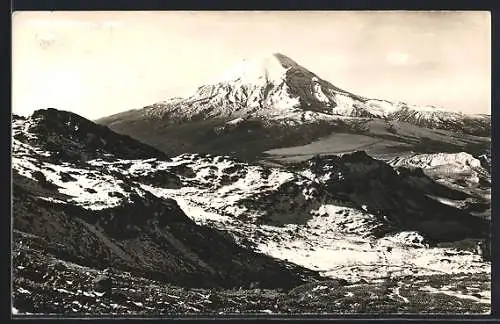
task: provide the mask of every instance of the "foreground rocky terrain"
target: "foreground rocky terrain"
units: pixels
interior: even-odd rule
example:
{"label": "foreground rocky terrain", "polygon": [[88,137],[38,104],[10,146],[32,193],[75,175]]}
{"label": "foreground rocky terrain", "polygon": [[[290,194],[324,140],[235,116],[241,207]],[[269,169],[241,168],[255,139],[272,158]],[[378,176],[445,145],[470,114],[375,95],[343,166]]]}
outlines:
{"label": "foreground rocky terrain", "polygon": [[[36,314],[55,315],[65,314],[78,316],[91,315],[168,315],[176,317],[184,315],[224,315],[239,314],[252,315],[306,314],[409,313],[488,313],[490,309],[489,295],[490,279],[485,273],[472,276],[467,274],[457,275],[408,276],[367,281],[324,280],[320,282],[302,285],[289,290],[256,288],[252,289],[186,288],[134,275],[128,272],[101,270],[62,260],[37,248],[36,238],[16,233],[13,252],[14,268],[13,313],[27,316]],[[110,282],[109,288],[103,289],[96,284],[96,278],[104,278]]]}
{"label": "foreground rocky terrain", "polygon": [[[480,313],[489,312],[490,262],[475,252],[476,242],[489,242],[489,217],[479,217],[466,208],[443,203],[438,197],[466,198],[473,194],[438,181],[419,169],[405,171],[411,162],[392,161],[391,165],[360,152],[338,156],[319,156],[283,167],[253,164],[227,156],[184,154],[173,157],[68,112],[49,109],[36,111],[30,118],[15,117],[13,121],[13,225],[14,229],[13,274],[13,311],[17,313],[157,314],[176,313],[332,313],[383,312]],[[487,188],[489,170],[471,159],[455,159],[457,164],[474,169]]]}

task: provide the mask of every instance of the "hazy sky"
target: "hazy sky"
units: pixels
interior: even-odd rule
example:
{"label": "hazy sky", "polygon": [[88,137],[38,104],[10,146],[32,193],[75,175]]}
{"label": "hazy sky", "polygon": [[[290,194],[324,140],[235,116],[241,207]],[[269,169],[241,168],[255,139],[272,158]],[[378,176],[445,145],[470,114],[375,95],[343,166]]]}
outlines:
{"label": "hazy sky", "polygon": [[280,52],[338,87],[363,96],[419,104],[438,105],[470,113],[490,113],[490,16],[488,12],[307,12],[303,11],[247,12],[183,12],[179,11],[147,12],[83,12],[16,12],[13,17],[13,112],[26,115],[36,109],[50,107],[71,111],[92,119],[131,109],[139,108],[170,97],[188,95],[207,80],[229,68],[242,59]]}

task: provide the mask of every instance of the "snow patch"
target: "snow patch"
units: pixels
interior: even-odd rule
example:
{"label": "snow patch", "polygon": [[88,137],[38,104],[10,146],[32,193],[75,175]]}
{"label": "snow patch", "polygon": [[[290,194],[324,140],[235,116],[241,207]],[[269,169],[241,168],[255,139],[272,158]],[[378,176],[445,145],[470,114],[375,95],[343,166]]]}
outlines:
{"label": "snow patch", "polygon": [[424,286],[426,287],[421,287],[420,290],[437,294],[443,294],[455,297],[457,298],[471,300],[479,303],[490,304],[491,304],[491,293],[490,291],[486,291],[484,292],[484,296],[480,297],[464,294],[458,291],[454,290],[453,290],[451,286],[446,286],[438,289],[430,286]]}
{"label": "snow patch", "polygon": [[280,61],[273,55],[269,56],[265,56],[249,60],[244,59],[230,69],[224,72],[211,82],[213,83],[226,82],[231,81],[236,83],[240,83],[257,85],[261,85],[264,83],[280,83],[285,77],[287,69],[283,67]]}

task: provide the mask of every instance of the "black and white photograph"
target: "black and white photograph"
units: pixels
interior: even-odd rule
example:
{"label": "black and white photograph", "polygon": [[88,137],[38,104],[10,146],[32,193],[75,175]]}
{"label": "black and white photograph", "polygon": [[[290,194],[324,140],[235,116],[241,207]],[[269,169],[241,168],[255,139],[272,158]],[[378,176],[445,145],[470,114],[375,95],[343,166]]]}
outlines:
{"label": "black and white photograph", "polygon": [[135,316],[158,318],[192,316],[247,316],[434,314],[491,314],[491,13],[486,11],[17,11],[12,14],[12,86],[11,153],[12,175],[11,311],[13,317],[58,317]]}

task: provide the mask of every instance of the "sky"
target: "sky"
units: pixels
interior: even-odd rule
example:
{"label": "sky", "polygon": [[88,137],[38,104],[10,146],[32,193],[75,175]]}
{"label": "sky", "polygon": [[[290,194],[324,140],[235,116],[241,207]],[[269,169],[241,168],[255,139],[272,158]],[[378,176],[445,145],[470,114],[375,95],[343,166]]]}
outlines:
{"label": "sky", "polygon": [[176,96],[187,96],[207,81],[241,61],[280,52],[334,85],[350,92],[367,97],[425,105],[434,105],[469,113],[490,113],[491,99],[491,41],[490,15],[488,11],[382,12],[356,11],[195,11],[89,12],[40,11],[36,12],[15,12],[12,19],[12,109],[15,114],[30,115],[34,110],[48,107],[71,111],[90,119],[95,119],[131,109],[136,109]]}

